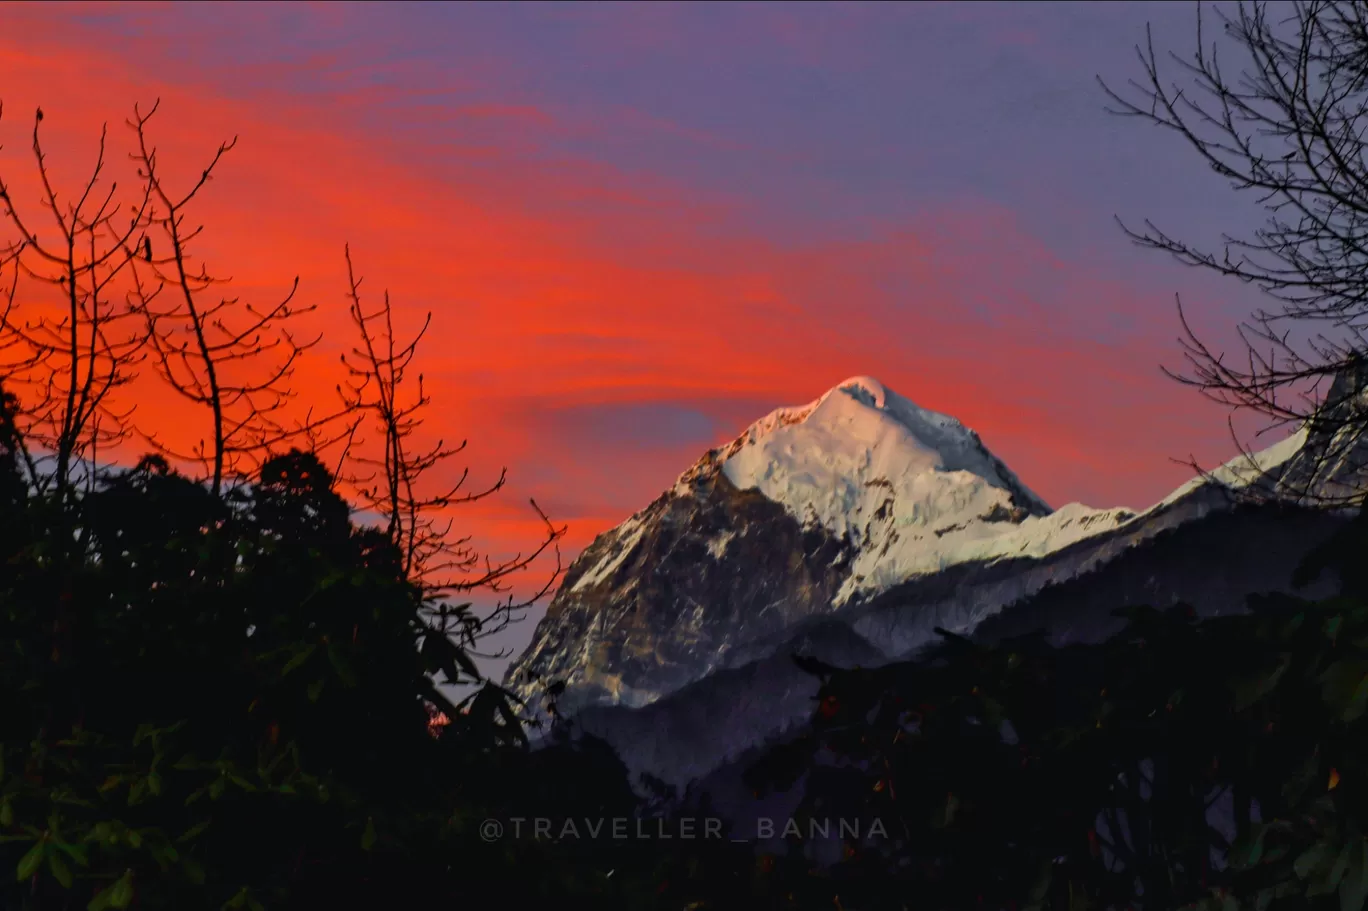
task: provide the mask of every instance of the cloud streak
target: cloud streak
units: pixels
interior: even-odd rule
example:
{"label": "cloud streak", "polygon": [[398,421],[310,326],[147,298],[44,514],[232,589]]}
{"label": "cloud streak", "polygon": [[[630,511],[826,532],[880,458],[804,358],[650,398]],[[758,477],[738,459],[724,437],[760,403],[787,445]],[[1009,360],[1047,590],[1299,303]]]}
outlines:
{"label": "cloud streak", "polygon": [[[722,169],[711,183],[652,154],[689,147],[747,171],[772,154],[801,180],[808,165],[753,132],[592,96],[576,106],[534,96],[535,46],[512,59],[404,57],[399,34],[379,29],[372,45],[356,46],[357,21],[375,22],[376,8],[240,6],[195,7],[9,6],[0,40],[0,77],[6,109],[0,166],[17,177],[28,172],[24,121],[38,104],[48,111],[55,168],[69,175],[90,158],[101,120],[119,123],[134,100],[164,99],[156,132],[164,160],[189,175],[223,137],[242,136],[197,216],[209,227],[200,252],[247,297],[277,295],[296,273],[327,340],[299,377],[303,392],[326,399],[346,337],[342,246],[349,241],[371,294],[387,286],[407,326],[434,312],[424,368],[435,398],[434,433],[471,440],[472,484],[510,467],[510,497],[471,506],[462,516],[476,540],[498,555],[528,544],[538,531],[524,498],[534,496],[570,526],[572,551],[649,500],[707,447],[724,441],[770,408],[809,400],[848,375],[871,373],[920,404],[959,416],[1049,501],[1146,506],[1185,477],[1173,456],[1216,456],[1225,450],[1219,414],[1158,375],[1157,364],[1171,354],[1172,327],[1155,316],[1159,284],[1111,279],[1079,254],[1051,246],[1017,210],[982,192],[872,214],[853,232],[844,216],[789,232],[765,191],[746,192]],[[754,21],[793,66],[858,71],[851,49],[883,14],[871,8],[856,11],[828,41],[816,41],[800,11]],[[677,8],[649,13],[643,8],[600,26],[631,55],[677,52],[679,16],[698,37],[714,26]],[[165,395],[142,386],[144,410],[195,426]],[[1039,44],[1028,21],[993,38],[1013,52]],[[584,43],[609,40],[582,21]],[[419,13],[405,6],[397,20],[416,23]]]}

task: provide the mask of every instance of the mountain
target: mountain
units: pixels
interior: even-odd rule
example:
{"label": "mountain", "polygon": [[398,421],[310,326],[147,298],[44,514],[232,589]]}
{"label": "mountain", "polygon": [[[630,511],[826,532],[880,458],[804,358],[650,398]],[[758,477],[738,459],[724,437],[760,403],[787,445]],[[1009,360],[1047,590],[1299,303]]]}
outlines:
{"label": "mountain", "polygon": [[1344,453],[1306,430],[1190,482],[1145,512],[1069,504],[1053,511],[959,421],[919,407],[866,376],[842,382],[806,406],[777,409],[726,445],[708,452],[651,504],[593,542],[572,565],[525,653],[509,669],[505,684],[536,706],[547,681],[566,684],[557,708],[581,729],[609,740],[631,768],[680,785],[707,775],[737,755],[807,719],[817,682],[792,664],[792,653],[814,654],[832,664],[872,665],[905,658],[936,638],[936,626],[967,634],[1034,623],[1064,638],[1095,638],[1110,630],[1110,609],[1127,603],[1191,601],[1215,611],[1239,610],[1249,593],[1286,588],[1300,556],[1342,521],[1337,515],[1241,502],[1243,492],[1275,492],[1296,483],[1344,483]]}

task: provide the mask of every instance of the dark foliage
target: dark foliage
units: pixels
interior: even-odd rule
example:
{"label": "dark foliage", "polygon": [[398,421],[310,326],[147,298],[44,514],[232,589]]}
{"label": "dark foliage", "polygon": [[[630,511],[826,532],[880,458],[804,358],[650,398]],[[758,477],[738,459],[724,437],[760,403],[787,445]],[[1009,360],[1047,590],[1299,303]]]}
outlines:
{"label": "dark foliage", "polygon": [[[846,837],[846,859],[820,876],[803,875],[806,890],[793,907],[962,909],[1091,908],[1363,908],[1368,891],[1368,777],[1368,606],[1359,557],[1368,541],[1368,519],[1359,518],[1307,563],[1306,577],[1334,568],[1344,580],[1343,595],[1317,604],[1283,597],[1259,599],[1251,614],[1198,621],[1191,609],[1129,610],[1125,630],[1103,645],[1055,648],[1036,635],[985,645],[950,636],[929,659],[866,672],[810,668],[825,678],[810,736],[772,753],[750,770],[754,786],[788,788],[806,773],[804,819],[861,819],[863,837]],[[775,873],[773,890],[793,892],[795,879]],[[809,875],[818,869],[796,852],[789,863]],[[885,832],[868,838],[876,818]]]}
{"label": "dark foliage", "polygon": [[136,895],[139,907],[217,907],[243,889],[257,902],[298,894],[320,881],[349,882],[383,858],[361,847],[368,834],[405,820],[388,838],[411,838],[411,808],[425,804],[424,789],[437,780],[439,743],[428,736],[417,683],[426,671],[416,645],[415,592],[396,571],[390,550],[351,526],[345,505],[329,488],[328,474],[309,454],[291,453],[268,463],[251,494],[228,502],[152,458],[110,479],[73,506],[19,497],[6,502],[6,529],[25,528],[29,534],[7,534],[0,589],[4,607],[2,728],[4,853],[22,874],[5,906],[62,907],[69,895],[84,904],[96,890],[114,908]]}
{"label": "dark foliage", "polygon": [[[461,709],[446,700],[434,681],[469,678],[469,658],[428,624],[424,589],[408,578],[400,554],[385,531],[354,525],[328,471],[313,454],[296,451],[266,461],[255,484],[218,495],[152,456],[74,499],[37,496],[20,477],[12,398],[0,398],[0,609],[0,867],[16,872],[0,890],[0,908],[371,908],[455,905],[475,895],[496,897],[508,907],[673,908],[714,893],[718,899],[697,907],[725,907],[750,853],[721,841],[667,844],[654,838],[593,836],[588,827],[621,819],[632,833],[644,809],[616,756],[601,741],[555,738],[551,746],[531,750],[515,703],[498,687],[488,683]],[[486,819],[504,825],[502,838],[487,838]],[[538,817],[552,824],[540,838],[532,826]]]}

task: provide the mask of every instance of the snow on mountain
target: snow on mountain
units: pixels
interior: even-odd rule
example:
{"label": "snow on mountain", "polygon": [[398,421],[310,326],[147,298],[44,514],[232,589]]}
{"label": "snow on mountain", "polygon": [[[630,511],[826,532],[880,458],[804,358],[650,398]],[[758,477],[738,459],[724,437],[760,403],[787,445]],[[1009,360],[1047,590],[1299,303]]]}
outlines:
{"label": "snow on mountain", "polygon": [[805,523],[814,523],[857,547],[848,578],[836,597],[835,606],[882,591],[915,576],[936,572],[956,564],[1022,557],[1041,558],[1084,540],[1139,521],[1179,501],[1203,486],[1240,490],[1267,479],[1305,450],[1307,434],[1304,429],[1262,451],[1243,454],[1211,472],[1197,476],[1143,513],[1124,508],[1097,509],[1074,502],[1053,511],[986,448],[977,434],[952,417],[921,408],[870,377],[855,377],[842,382],[814,402],[799,408],[781,408],[757,422],[723,452],[722,471],[740,489],[755,489]]}
{"label": "snow on mountain", "polygon": [[1055,512],[985,447],[978,435],[954,418],[922,408],[869,377],[854,377],[841,383],[807,406],[779,409],[754,424],[720,455],[721,470],[739,490],[754,489],[785,508],[802,523],[819,525],[835,537],[850,540],[857,550],[835,605],[876,592],[918,574],[934,572],[957,562],[989,560],[1004,556],[1039,556],[1117,526],[1134,515],[1126,509],[1096,510],[1073,502]]}
{"label": "snow on mountain", "polygon": [[538,677],[567,683],[563,708],[596,704],[645,705],[720,668],[737,667],[775,648],[792,626],[825,616],[846,615],[861,636],[893,658],[933,636],[935,626],[964,631],[1043,587],[1095,569],[1147,539],[1229,505],[1228,490],[1309,472],[1325,460],[1298,469],[1312,447],[1302,434],[1199,477],[1141,514],[1128,509],[1097,510],[1074,502],[1052,511],[961,422],[918,406],[869,377],[853,377],[804,406],[778,409],[757,421],[730,443],[707,452],[655,501],[591,543],[570,568],[527,650],[510,666],[506,680],[524,698],[535,698]]}
{"label": "snow on mountain", "polygon": [[1146,512],[1151,513],[1177,502],[1203,486],[1216,485],[1234,491],[1266,486],[1277,488],[1281,469],[1293,462],[1307,444],[1308,432],[1304,428],[1282,440],[1260,451],[1244,453],[1214,470],[1200,474],[1188,481]]}
{"label": "snow on mountain", "polygon": [[637,513],[609,533],[617,539],[614,547],[607,552],[605,556],[588,569],[569,586],[569,591],[579,591],[590,589],[606,580],[630,556],[646,530],[642,513]]}
{"label": "snow on mountain", "polygon": [[857,531],[859,511],[880,504],[885,497],[870,488],[887,487],[905,501],[900,513],[912,524],[933,525],[943,518],[955,518],[975,509],[1006,505],[1046,515],[1050,508],[984,447],[978,435],[953,418],[921,408],[868,376],[845,380],[806,407],[779,409],[750,427],[729,450],[723,470],[740,489],[755,488],[803,517],[810,515],[838,535]]}

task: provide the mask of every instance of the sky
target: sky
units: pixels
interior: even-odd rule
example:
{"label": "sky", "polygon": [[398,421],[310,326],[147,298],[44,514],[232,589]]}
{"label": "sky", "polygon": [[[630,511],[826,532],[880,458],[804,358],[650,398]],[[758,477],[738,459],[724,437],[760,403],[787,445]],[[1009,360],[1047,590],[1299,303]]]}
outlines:
{"label": "sky", "polygon": [[[1223,411],[1160,372],[1181,366],[1174,294],[1218,348],[1257,301],[1249,289],[1223,283],[1131,245],[1114,219],[1146,220],[1200,243],[1255,226],[1259,216],[1170,133],[1107,113],[1098,75],[1117,87],[1141,74],[1132,49],[1150,23],[1159,48],[1192,49],[1196,9],[1192,3],[390,4],[6,4],[0,7],[0,171],[36,211],[29,134],[39,105],[53,173],[70,184],[91,166],[101,123],[109,122],[112,176],[129,171],[127,115],[161,99],[151,132],[172,176],[193,177],[223,139],[240,138],[197,205],[206,230],[197,252],[246,299],[268,301],[298,276],[313,326],[325,334],[297,377],[303,395],[327,398],[347,336],[343,247],[349,243],[369,293],[388,288],[404,328],[434,314],[421,361],[433,403],[427,430],[448,440],[467,439],[472,485],[508,469],[508,487],[457,515],[460,529],[491,554],[508,555],[538,536],[529,496],[567,528],[566,558],[652,499],[697,457],[777,406],[807,402],[849,375],[872,375],[920,405],[958,417],[1050,504],[1147,507],[1190,476],[1189,456],[1209,465],[1235,455]],[[205,416],[187,411],[175,421],[191,428]]]}

